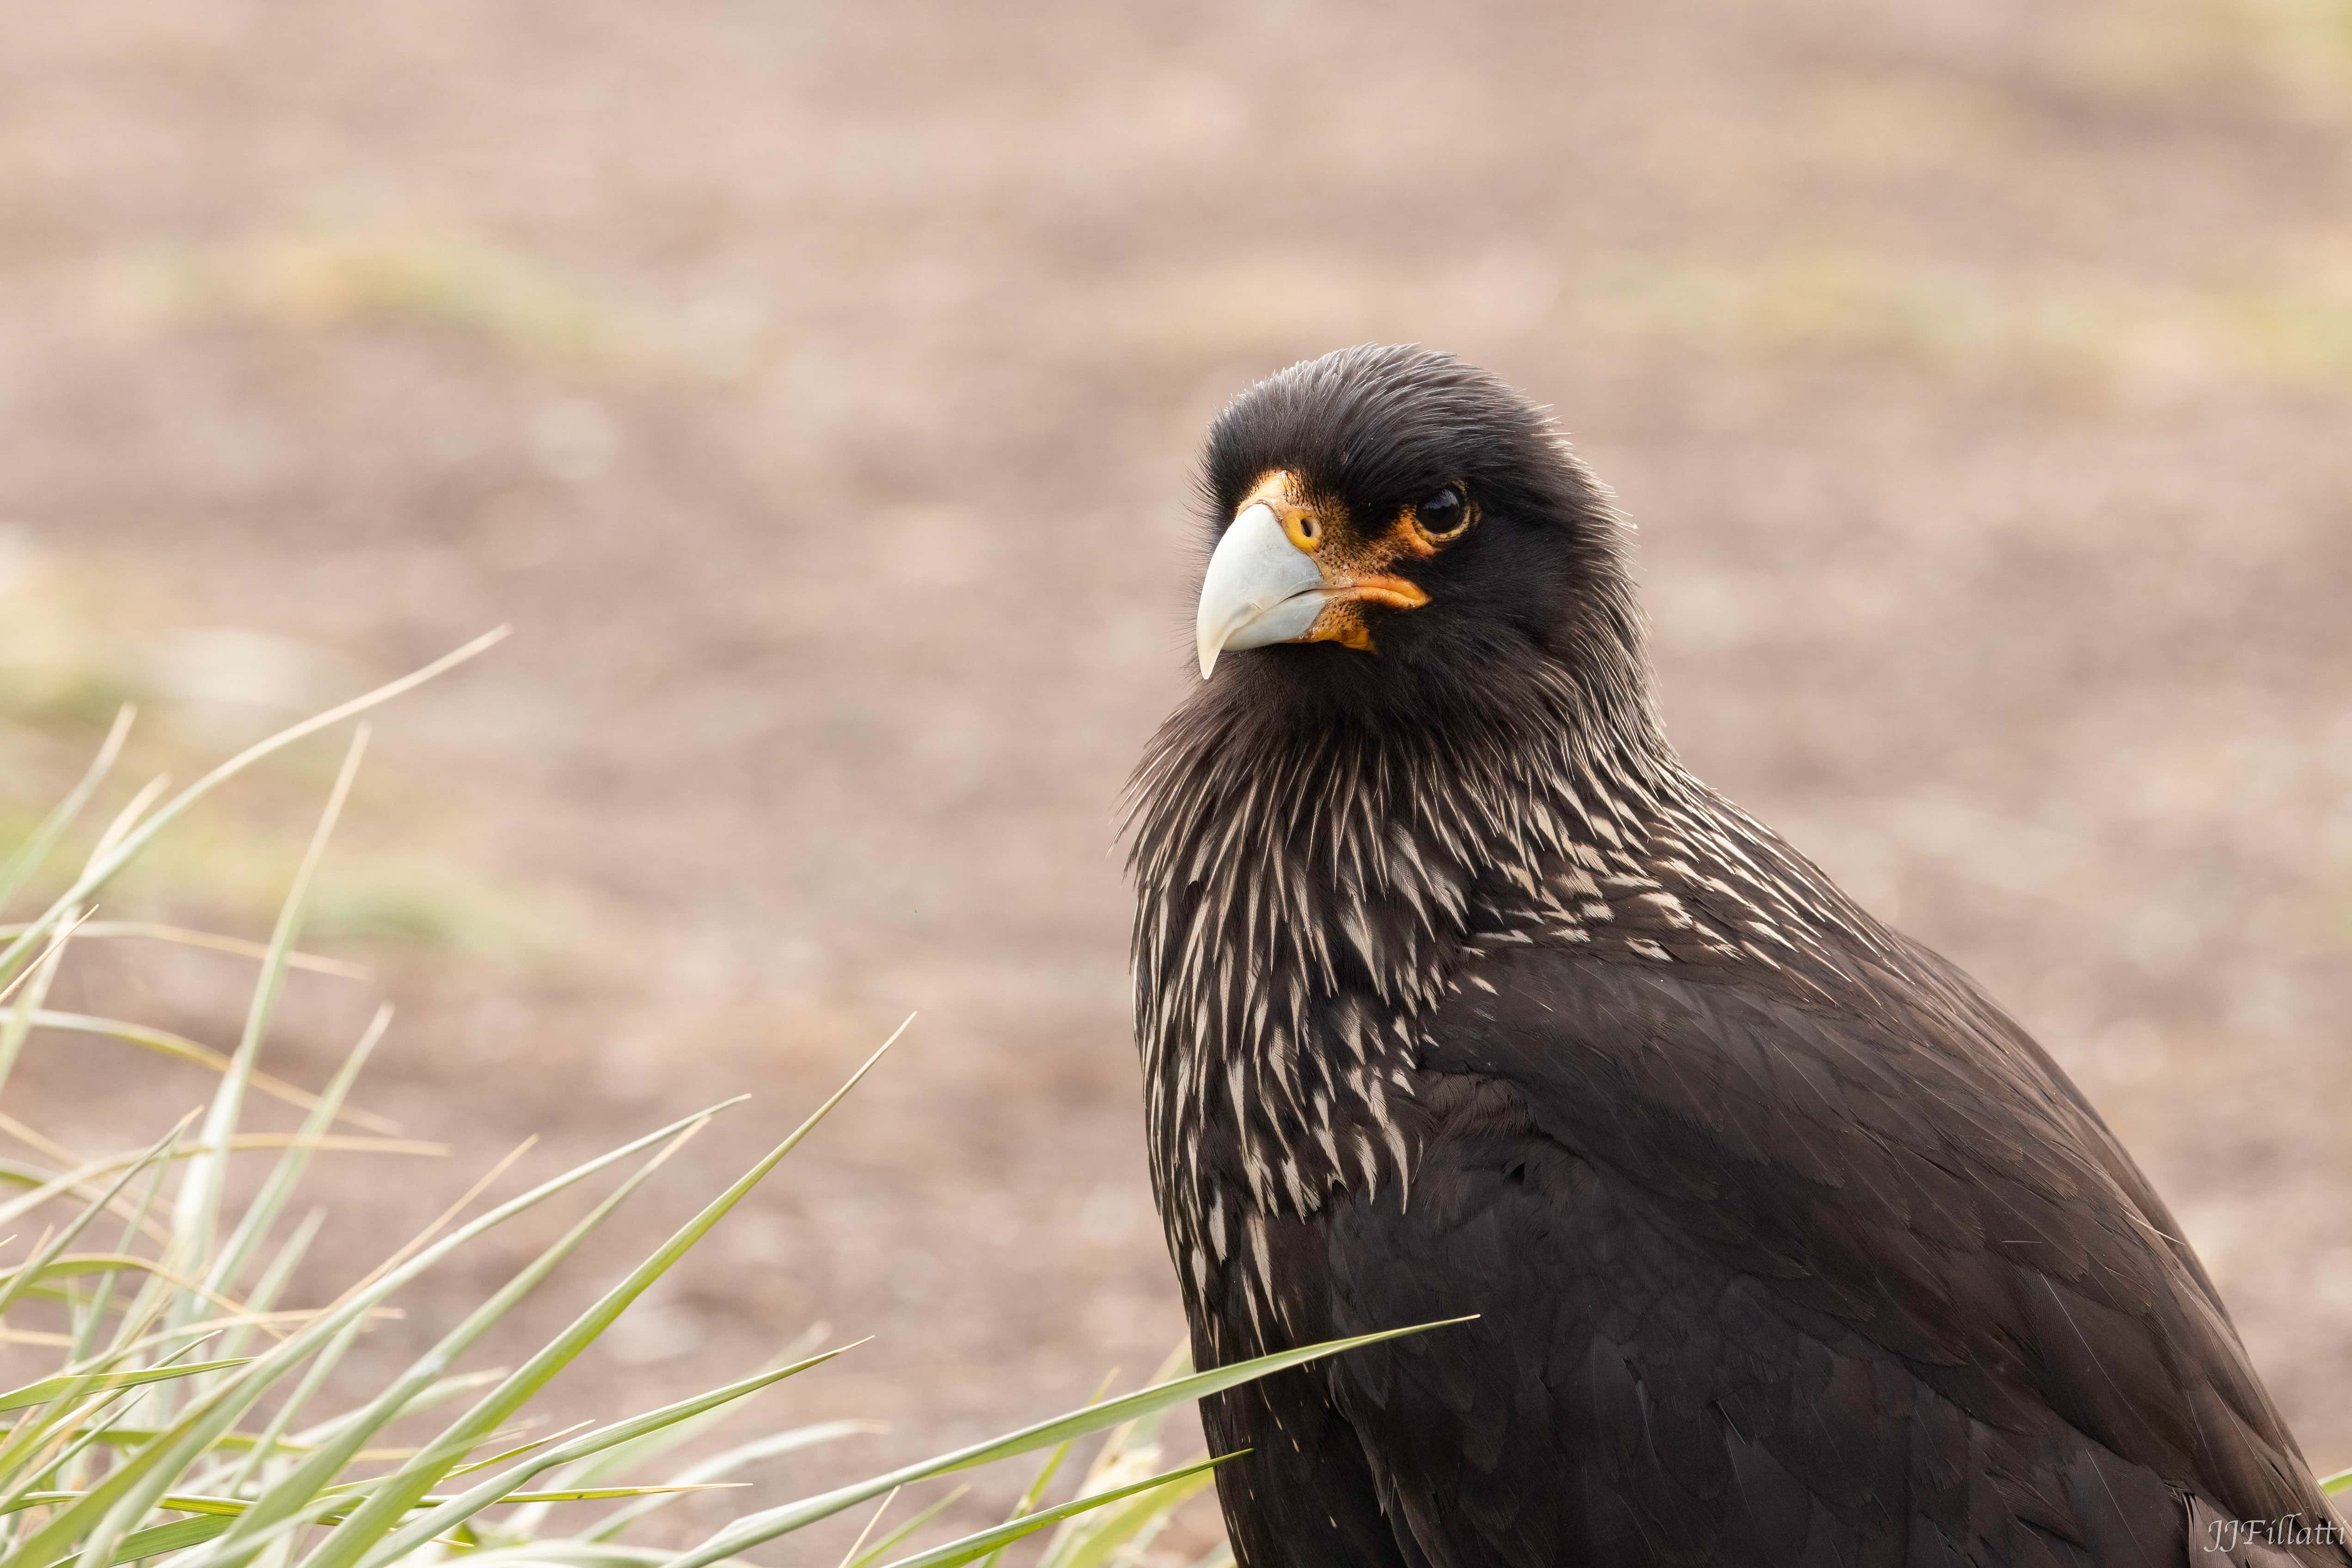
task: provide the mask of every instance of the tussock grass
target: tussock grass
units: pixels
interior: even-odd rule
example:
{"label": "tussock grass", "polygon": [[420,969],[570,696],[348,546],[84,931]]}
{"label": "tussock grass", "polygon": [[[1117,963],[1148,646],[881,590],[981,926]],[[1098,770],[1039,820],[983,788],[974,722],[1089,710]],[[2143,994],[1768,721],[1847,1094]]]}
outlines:
{"label": "tussock grass", "polygon": [[[768,1367],[626,1419],[517,1444],[514,1435],[535,1396],[768,1175],[882,1058],[880,1049],[791,1133],[511,1371],[464,1371],[466,1356],[726,1105],[669,1123],[476,1213],[503,1163],[434,1225],[321,1306],[286,1305],[299,1263],[329,1215],[308,1205],[305,1171],[321,1151],[428,1152],[347,1101],[390,1019],[380,1010],[325,1086],[310,1091],[261,1073],[260,1054],[288,972],[331,965],[298,950],[312,885],[367,744],[358,726],[266,945],[97,916],[106,885],[204,797],[288,745],[359,715],[478,654],[495,635],[247,749],[174,794],[160,784],[134,793],[46,910],[0,929],[0,1093],[32,1028],[88,1031],[213,1070],[219,1081],[207,1105],[126,1154],[83,1163],[2,1111],[0,1128],[54,1163],[1,1162],[0,1341],[49,1360],[47,1373],[0,1394],[0,1566],[101,1568],[144,1559],[196,1568],[379,1568],[404,1562],[659,1564],[685,1568],[737,1561],[791,1533],[959,1471],[1034,1454],[1041,1458],[1015,1514],[997,1527],[914,1550],[952,1494],[897,1521],[871,1520],[844,1567],[937,1568],[1003,1559],[1008,1546],[1049,1530],[1041,1562],[1052,1568],[1097,1568],[1136,1560],[1180,1504],[1210,1484],[1212,1461],[1161,1468],[1159,1423],[1186,1400],[1366,1341],[1317,1346],[1200,1374],[1171,1363],[1149,1386],[831,1490],[735,1518],[693,1544],[642,1544],[663,1508],[771,1459],[873,1428],[845,1420],[770,1431],[688,1464],[677,1452],[761,1391],[855,1349],[796,1344]],[[75,942],[125,938],[226,944],[258,962],[236,1047],[225,1055],[149,1025],[49,1008],[50,984]],[[347,1408],[325,1409],[332,1373],[403,1292],[491,1230],[549,1204],[583,1209],[572,1224],[423,1352]],[[129,728],[126,712],[69,795],[0,863],[0,904],[27,887],[104,793]],[[245,1113],[257,1094],[303,1109],[299,1133],[253,1131]],[[274,1155],[251,1198],[236,1201],[226,1177],[233,1155]],[[1077,1442],[1105,1436],[1075,1486],[1060,1486]]]}

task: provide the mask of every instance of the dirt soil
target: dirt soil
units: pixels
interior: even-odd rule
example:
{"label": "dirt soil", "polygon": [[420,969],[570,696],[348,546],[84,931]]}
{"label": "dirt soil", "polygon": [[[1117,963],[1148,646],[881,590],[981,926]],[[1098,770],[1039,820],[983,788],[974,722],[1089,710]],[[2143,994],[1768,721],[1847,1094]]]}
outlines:
{"label": "dirt soil", "polygon": [[[2352,1465],[2352,1231],[2346,1219],[2352,927],[2352,38],[2339,0],[1580,5],[639,4],[582,0],[310,7],[235,0],[95,0],[18,10],[0,62],[0,792],[21,815],[60,792],[121,694],[143,703],[135,762],[175,770],[506,622],[509,643],[385,714],[325,889],[317,945],[377,964],[376,984],[303,976],[272,1053],[283,1075],[317,1081],[383,993],[403,1008],[367,1104],[457,1149],[448,1166],[333,1163],[320,1289],[350,1276],[528,1133],[536,1171],[740,1089],[757,1096],[695,1145],[625,1237],[642,1244],[787,1127],[909,1011],[920,1014],[892,1061],[556,1401],[611,1415],[752,1364],[816,1320],[877,1342],[774,1398],[773,1419],[856,1413],[893,1423],[775,1481],[796,1489],[1076,1403],[1112,1365],[1140,1377],[1180,1335],[1141,1160],[1114,807],[1127,767],[1186,681],[1194,443],[1223,398],[1289,360],[1366,339],[1448,346],[1550,403],[1635,520],[1670,724],[1694,766],[2002,996],[2077,1077],[2172,1199],[2318,1467]],[[336,757],[318,746],[203,818],[126,903],[259,935]],[[139,1143],[205,1084],[60,1037],[35,1047],[7,1107],[88,1152]],[[68,978],[80,1001],[233,1041],[238,961],[110,946]],[[411,1349],[528,1244],[518,1235],[380,1337]],[[543,1327],[584,1298],[585,1274],[533,1310]]]}

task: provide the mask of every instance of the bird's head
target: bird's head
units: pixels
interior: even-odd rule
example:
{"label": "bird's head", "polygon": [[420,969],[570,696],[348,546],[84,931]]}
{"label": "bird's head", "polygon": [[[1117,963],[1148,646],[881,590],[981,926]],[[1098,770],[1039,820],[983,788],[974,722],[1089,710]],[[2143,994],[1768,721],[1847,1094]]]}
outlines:
{"label": "bird's head", "polygon": [[1641,700],[1640,626],[1622,557],[1622,531],[1604,490],[1572,456],[1546,415],[1494,376],[1446,355],[1410,347],[1360,347],[1296,364],[1241,394],[1219,416],[1209,437],[1203,479],[1214,542],[1197,605],[1197,647],[1202,678],[1377,710],[1504,687],[1543,667],[1591,691],[1596,681]]}

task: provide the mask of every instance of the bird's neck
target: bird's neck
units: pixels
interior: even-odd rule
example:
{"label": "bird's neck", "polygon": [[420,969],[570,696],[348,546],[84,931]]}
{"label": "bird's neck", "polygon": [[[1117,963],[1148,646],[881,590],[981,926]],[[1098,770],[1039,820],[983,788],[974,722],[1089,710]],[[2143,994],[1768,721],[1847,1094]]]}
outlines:
{"label": "bird's neck", "polygon": [[1388,1102],[1405,1092],[1419,1021],[1440,999],[1484,912],[1537,897],[1542,868],[1580,854],[1599,863],[1695,787],[1659,735],[1643,691],[1618,703],[1559,669],[1395,719],[1268,701],[1264,689],[1206,689],[1166,725],[1136,778],[1131,863],[1139,887],[1134,939],[1139,1039],[1145,1059],[1157,1180],[1213,1208],[1216,1161],[1249,1189],[1257,1211],[1314,1208],[1333,1184],[1358,1186],[1402,1178],[1410,1160]]}

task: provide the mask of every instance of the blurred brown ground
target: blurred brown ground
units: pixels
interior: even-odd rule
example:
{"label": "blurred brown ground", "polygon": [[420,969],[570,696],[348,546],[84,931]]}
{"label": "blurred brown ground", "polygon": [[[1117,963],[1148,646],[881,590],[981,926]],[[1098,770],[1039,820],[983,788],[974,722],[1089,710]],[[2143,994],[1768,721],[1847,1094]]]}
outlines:
{"label": "blurred brown ground", "polygon": [[[894,1060],[558,1398],[611,1415],[757,1361],[814,1319],[878,1342],[774,1398],[774,1417],[865,1413],[896,1428],[792,1471],[793,1487],[1061,1408],[1116,1363],[1140,1376],[1180,1333],[1140,1161],[1113,805],[1128,764],[1185,681],[1193,443],[1224,396],[1288,360],[1365,339],[1445,345],[1549,401],[1637,521],[1669,717],[1688,759],[1894,919],[1972,968],[2075,1073],[2175,1203],[2318,1466],[2352,1464],[2352,1223],[2346,1218],[2352,926],[2352,9],[2338,0],[1451,6],[509,3],[344,6],[99,0],[16,10],[0,61],[0,786],[18,821],[61,792],[121,696],[144,704],[137,762],[174,771],[504,621],[512,642],[386,714],[324,893],[316,946],[372,958],[403,1014],[366,1103],[460,1149],[452,1168],[340,1163],[322,1285],[348,1276],[529,1131],[538,1169],[736,1089],[755,1090],[635,1223],[643,1241],[798,1116],[907,1011],[922,1013]],[[116,902],[259,935],[335,757],[318,745],[207,813]],[[205,1084],[52,1037],[9,1089],[10,1107],[91,1152],[141,1142]],[[76,995],[232,1043],[239,964],[114,944],[77,960]],[[370,987],[302,978],[272,1059],[314,1082],[366,1016]],[[445,1321],[456,1296],[418,1299],[385,1354]],[[520,1236],[456,1281],[497,1279]]]}

